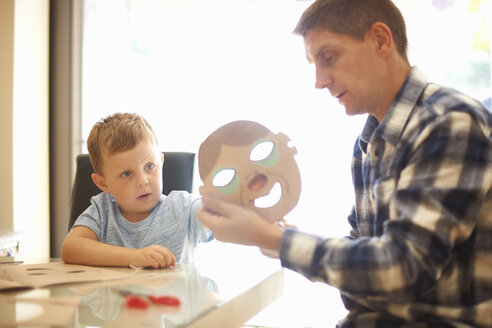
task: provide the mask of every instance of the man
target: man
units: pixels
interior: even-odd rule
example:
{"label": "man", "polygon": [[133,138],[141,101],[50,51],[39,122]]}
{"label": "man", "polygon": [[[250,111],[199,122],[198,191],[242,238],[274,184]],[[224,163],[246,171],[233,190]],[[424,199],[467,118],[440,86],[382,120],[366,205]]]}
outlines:
{"label": "man", "polygon": [[[207,195],[203,199],[204,206],[199,213],[199,219],[212,230],[218,240],[256,246],[278,251],[282,266],[297,271],[313,281],[323,281],[339,289],[349,313],[340,323],[340,327],[469,327],[492,326],[492,115],[478,102],[454,90],[429,83],[418,68],[410,66],[406,53],[407,43],[404,19],[391,0],[317,0],[304,12],[294,32],[304,38],[307,58],[316,68],[316,88],[326,88],[344,107],[348,115],[369,114],[366,124],[354,147],[352,170],[355,193],[355,204],[348,219],[353,229],[349,238],[327,239],[270,224],[252,211]],[[330,217],[330,213],[320,208],[320,217]]]}

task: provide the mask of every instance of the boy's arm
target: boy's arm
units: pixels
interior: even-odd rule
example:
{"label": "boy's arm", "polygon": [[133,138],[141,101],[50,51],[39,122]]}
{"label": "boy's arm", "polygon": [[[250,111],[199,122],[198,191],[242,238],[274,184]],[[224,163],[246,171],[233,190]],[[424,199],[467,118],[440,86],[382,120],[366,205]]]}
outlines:
{"label": "boy's arm", "polygon": [[62,258],[65,263],[86,265],[103,266],[128,266],[162,268],[175,265],[176,259],[170,250],[159,245],[153,245],[140,249],[134,249],[106,244],[98,241],[96,234],[90,229],[84,226],[77,226],[70,231],[63,244],[61,254]]}

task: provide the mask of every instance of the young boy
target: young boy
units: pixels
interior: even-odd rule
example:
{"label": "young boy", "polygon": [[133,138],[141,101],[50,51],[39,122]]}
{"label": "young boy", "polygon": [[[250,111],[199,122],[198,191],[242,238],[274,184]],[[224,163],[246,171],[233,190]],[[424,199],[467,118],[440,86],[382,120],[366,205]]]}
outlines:
{"label": "young boy", "polygon": [[145,119],[138,115],[126,113],[116,113],[96,123],[90,132],[87,143],[89,155],[95,171],[92,175],[93,181],[103,192],[93,197],[89,208],[79,216],[64,242],[61,257],[67,263],[101,266],[126,266],[164,268],[175,265],[176,261],[181,262],[191,261],[194,250],[198,242],[206,242],[212,240],[212,234],[197,218],[197,213],[201,206],[200,199],[184,191],[173,191],[168,196],[162,195],[162,167],[164,159],[158,148],[157,140],[151,127]]}

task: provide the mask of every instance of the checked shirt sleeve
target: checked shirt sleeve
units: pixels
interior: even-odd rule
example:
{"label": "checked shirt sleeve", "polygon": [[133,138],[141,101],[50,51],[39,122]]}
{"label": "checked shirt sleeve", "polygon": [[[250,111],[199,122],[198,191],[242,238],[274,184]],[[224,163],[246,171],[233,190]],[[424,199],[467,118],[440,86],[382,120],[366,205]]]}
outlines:
{"label": "checked shirt sleeve", "polygon": [[479,221],[481,205],[490,197],[492,152],[489,127],[484,129],[467,111],[453,110],[437,115],[428,121],[421,120],[414,126],[407,127],[404,142],[398,146],[398,153],[392,158],[394,166],[373,185],[378,210],[387,214],[381,235],[361,236],[355,239],[327,239],[288,229],[284,234],[280,250],[280,257],[283,266],[298,272],[314,281],[323,281],[341,290],[342,294],[363,298],[376,307],[387,302],[403,303],[418,300],[428,303],[460,305],[460,291],[466,286],[460,286],[460,278],[455,276],[468,271],[469,259],[463,258],[463,247],[480,247],[476,242],[472,245],[470,239]]}

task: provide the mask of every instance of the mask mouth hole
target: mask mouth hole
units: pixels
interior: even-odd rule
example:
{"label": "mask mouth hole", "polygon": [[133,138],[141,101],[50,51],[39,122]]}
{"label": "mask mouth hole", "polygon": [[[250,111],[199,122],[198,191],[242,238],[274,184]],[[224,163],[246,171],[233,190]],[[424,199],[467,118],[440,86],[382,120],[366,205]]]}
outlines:
{"label": "mask mouth hole", "polygon": [[276,182],[273,186],[269,193],[266,195],[258,198],[254,200],[254,206],[258,208],[268,208],[276,205],[280,200],[282,196],[282,188],[279,182]]}
{"label": "mask mouth hole", "polygon": [[248,189],[252,191],[256,191],[260,190],[264,187],[268,180],[268,178],[263,174],[258,174],[254,176],[254,177],[248,184]]}

